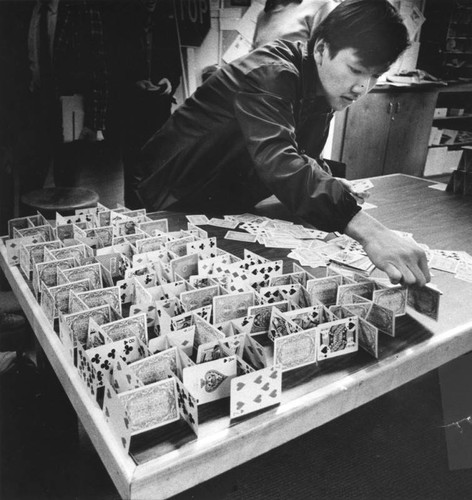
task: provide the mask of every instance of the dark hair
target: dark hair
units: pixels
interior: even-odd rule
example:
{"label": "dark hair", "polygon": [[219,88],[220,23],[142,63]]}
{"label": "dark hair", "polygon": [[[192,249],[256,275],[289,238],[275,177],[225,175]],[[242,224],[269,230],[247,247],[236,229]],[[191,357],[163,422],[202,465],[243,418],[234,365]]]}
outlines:
{"label": "dark hair", "polygon": [[275,7],[280,5],[285,6],[289,5],[293,3],[298,3],[296,4],[302,3],[303,0],[266,0],[266,2],[264,8],[264,12],[268,13],[268,12],[272,11]]}
{"label": "dark hair", "polygon": [[358,56],[365,67],[390,66],[410,44],[407,30],[401,18],[395,8],[386,0],[344,0],[331,12],[315,30],[308,43],[308,51],[312,54],[316,41],[322,39],[327,43],[331,58],[335,57],[340,50],[347,48],[352,48],[356,50]]}

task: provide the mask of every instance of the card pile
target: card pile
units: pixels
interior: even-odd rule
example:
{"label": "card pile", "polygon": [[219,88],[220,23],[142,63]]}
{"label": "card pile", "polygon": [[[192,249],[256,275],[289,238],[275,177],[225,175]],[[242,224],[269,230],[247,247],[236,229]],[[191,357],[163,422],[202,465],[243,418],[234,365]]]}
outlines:
{"label": "card pile", "polygon": [[[229,397],[230,419],[235,419],[273,407],[282,401],[282,373],[312,364],[322,366],[328,359],[355,353],[360,348],[378,358],[378,333],[395,336],[395,318],[405,314],[407,305],[433,319],[438,317],[440,293],[432,287],[410,290],[366,277],[358,259],[347,259],[346,253],[362,254],[362,250],[341,236],[328,243],[320,241],[318,232],[280,221],[271,221],[246,214],[210,220],[203,215],[188,216],[187,230],[170,231],[167,219],[152,220],[143,209],[132,211],[121,206],[112,211],[101,205],[66,218],[58,214],[53,226],[40,214],[11,220],[6,244],[9,263],[18,266],[28,281],[49,322],[58,334],[71,361],[124,449],[128,452],[132,436],[181,421],[198,436],[199,407]],[[294,262],[291,272],[284,272],[283,260],[271,261],[245,248],[242,258],[218,248],[216,239],[198,226],[204,224],[227,228],[229,236],[239,224],[249,232],[242,234],[274,244],[283,238],[309,242],[315,248],[299,247],[299,251],[330,247],[329,254],[320,252],[319,262],[331,262],[324,277],[315,277]]]}

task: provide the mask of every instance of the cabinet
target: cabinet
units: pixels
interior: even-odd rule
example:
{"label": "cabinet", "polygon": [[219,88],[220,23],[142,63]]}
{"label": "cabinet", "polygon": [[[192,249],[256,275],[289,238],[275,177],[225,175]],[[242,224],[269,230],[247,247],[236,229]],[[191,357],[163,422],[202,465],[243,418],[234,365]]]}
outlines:
{"label": "cabinet", "polygon": [[435,88],[404,91],[399,90],[375,90],[337,115],[335,119],[332,154],[332,159],[346,163],[348,180],[397,173],[402,173],[417,176],[422,176],[427,154],[429,138],[433,121],[437,92]]}

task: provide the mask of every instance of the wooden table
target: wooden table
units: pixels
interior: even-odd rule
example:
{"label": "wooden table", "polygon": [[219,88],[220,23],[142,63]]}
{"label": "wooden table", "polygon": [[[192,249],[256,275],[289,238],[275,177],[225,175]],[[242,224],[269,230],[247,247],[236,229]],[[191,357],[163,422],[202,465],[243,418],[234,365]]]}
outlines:
{"label": "wooden table", "polygon": [[[145,433],[132,446],[132,456],[124,454],[112,435],[98,406],[93,402],[80,378],[18,269],[6,266],[6,252],[2,241],[0,245],[0,263],[31,324],[40,343],[117,488],[123,498],[166,498],[200,483],[291,440],[472,350],[472,284],[455,279],[452,275],[435,270],[433,280],[443,292],[438,323],[415,313],[397,319],[396,338],[381,335],[379,346],[379,359],[375,360],[362,352],[327,361],[318,367],[311,366],[284,374],[282,404],[237,423],[229,421],[227,403],[208,405],[209,409],[204,411],[198,439],[178,430]],[[379,207],[370,212],[392,228],[412,232],[417,240],[431,247],[472,252],[472,198],[466,198],[427,188],[432,182],[403,175],[392,175],[373,179],[374,187],[370,201]],[[247,246],[270,258],[285,256],[288,251],[264,248],[252,243]],[[244,247],[241,243],[220,239],[219,246],[240,255]],[[154,218],[168,217],[174,226],[183,223],[185,219],[183,215],[159,213]],[[223,236],[225,230],[207,226],[212,235]]]}

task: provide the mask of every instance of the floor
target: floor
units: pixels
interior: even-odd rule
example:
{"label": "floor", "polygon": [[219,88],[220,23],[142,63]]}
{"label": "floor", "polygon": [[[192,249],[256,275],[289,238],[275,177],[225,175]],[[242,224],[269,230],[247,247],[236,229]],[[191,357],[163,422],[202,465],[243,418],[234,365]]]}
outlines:
{"label": "floor", "polygon": [[[324,499],[398,499],[459,500],[472,498],[472,469],[449,470],[437,370],[420,378],[277,449],[177,496],[174,500],[191,500]],[[38,500],[110,500],[120,498],[98,456],[79,424],[79,433],[69,404],[47,366],[39,372],[28,366],[0,375],[0,499],[5,500],[33,499]],[[96,188],[102,201],[107,207],[123,201],[121,173],[112,148],[104,146],[95,159],[91,159],[82,176],[82,185]]]}

